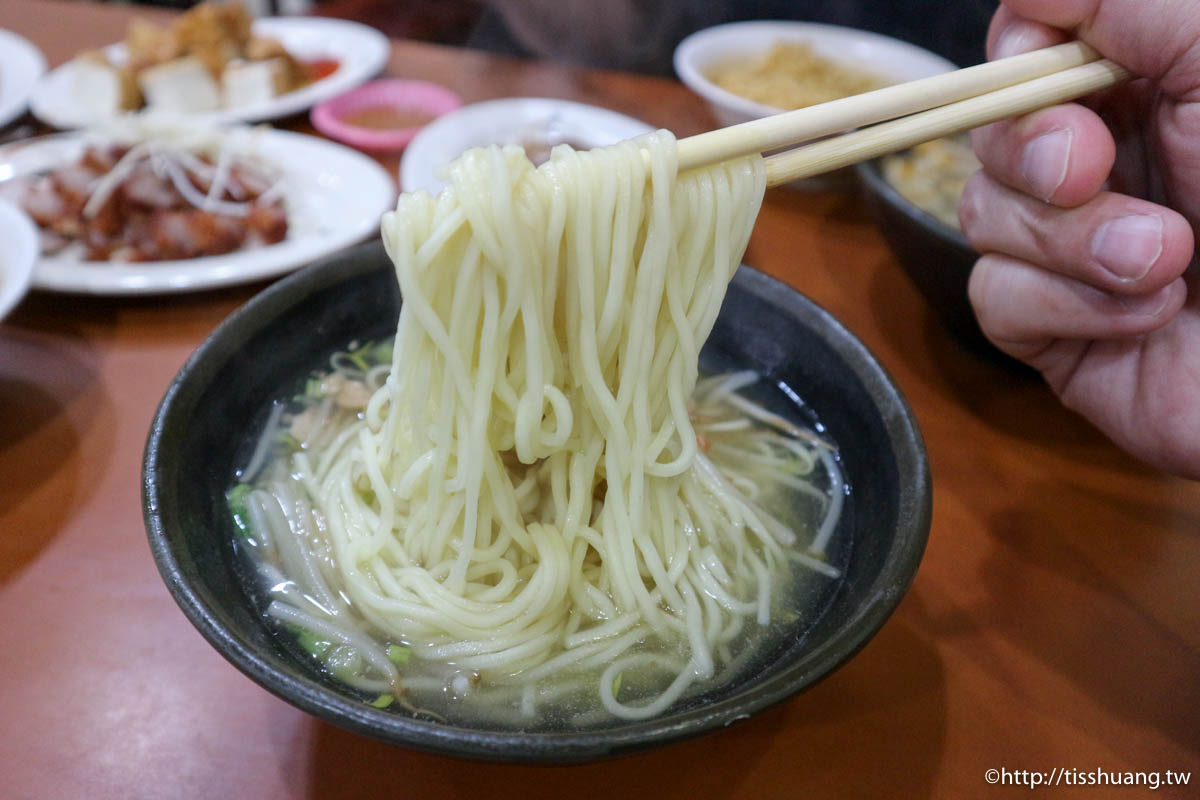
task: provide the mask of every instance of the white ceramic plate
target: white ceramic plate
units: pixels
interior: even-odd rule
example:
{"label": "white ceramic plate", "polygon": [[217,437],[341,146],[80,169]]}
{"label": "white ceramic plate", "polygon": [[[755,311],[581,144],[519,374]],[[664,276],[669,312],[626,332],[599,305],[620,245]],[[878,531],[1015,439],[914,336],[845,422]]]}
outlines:
{"label": "white ceramic plate", "polygon": [[[225,255],[179,260],[138,263],[95,262],[64,255],[40,257],[34,272],[33,287],[54,291],[108,295],[128,295],[185,292],[250,282],[281,275],[353,244],[377,232],[381,215],[393,206],[396,194],[392,178],[377,162],[353,150],[313,136],[273,130],[258,131],[258,155],[283,170],[290,231],[284,241],[274,245],[248,248]],[[86,141],[82,134],[66,133],[32,140],[0,148],[0,177],[16,177],[42,171],[78,158]]]}
{"label": "white ceramic plate", "polygon": [[24,213],[8,202],[0,200],[0,269],[0,319],[4,318],[26,293],[30,285],[39,246],[36,228]]}
{"label": "white ceramic plate", "polygon": [[[317,103],[342,93],[368,80],[383,68],[391,51],[387,37],[369,26],[348,21],[322,18],[281,17],[258,19],[253,24],[254,34],[279,40],[289,52],[300,60],[335,59],[340,64],[334,73],[309,85],[266,102],[197,115],[208,121],[260,121],[280,118],[302,112]],[[30,100],[32,112],[46,124],[65,129],[86,127],[101,121],[85,114],[73,98],[73,71],[75,62],[71,61],[49,72],[39,81]],[[114,60],[125,59],[125,50],[122,44],[108,46],[107,51]]]}
{"label": "white ceramic plate", "polygon": [[610,144],[652,131],[652,127],[641,121],[607,109],[571,101],[543,98],[505,98],[468,105],[440,117],[422,129],[407,146],[400,162],[400,186],[405,191],[425,190],[434,193],[445,185],[438,175],[442,168],[467,149],[490,144],[523,144],[549,133],[551,137],[590,148]]}
{"label": "white ceramic plate", "polygon": [[36,84],[46,69],[46,62],[40,50],[26,39],[5,29],[0,29],[0,126],[6,125],[24,112]]}

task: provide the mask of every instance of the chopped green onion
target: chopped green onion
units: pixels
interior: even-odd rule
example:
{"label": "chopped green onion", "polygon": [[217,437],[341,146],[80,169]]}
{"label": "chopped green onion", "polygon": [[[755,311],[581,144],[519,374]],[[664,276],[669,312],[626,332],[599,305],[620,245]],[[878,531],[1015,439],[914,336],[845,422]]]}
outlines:
{"label": "chopped green onion", "polygon": [[227,492],[227,505],[231,514],[234,524],[242,538],[253,543],[254,539],[252,530],[249,520],[245,501],[252,490],[252,485],[240,483]]}
{"label": "chopped green onion", "polygon": [[406,646],[392,644],[387,647],[387,656],[389,660],[398,665],[408,664],[412,649]]}
{"label": "chopped green onion", "polygon": [[617,697],[622,683],[623,672],[618,672],[612,682],[612,694],[615,699]]}
{"label": "chopped green onion", "polygon": [[389,339],[385,339],[375,343],[374,360],[379,364],[391,364],[393,357],[393,340]]}
{"label": "chopped green onion", "polygon": [[324,639],[305,629],[294,626],[289,626],[296,638],[298,644],[307,652],[319,659],[323,660],[333,643],[330,640]]}
{"label": "chopped green onion", "polygon": [[288,452],[293,452],[303,449],[303,443],[290,433],[285,432],[280,434],[277,442]]}
{"label": "chopped green onion", "polygon": [[386,708],[394,702],[395,698],[390,694],[382,694],[375,700],[370,703],[370,705],[376,708]]}
{"label": "chopped green onion", "polygon": [[335,677],[344,681],[351,681],[361,671],[363,664],[363,659],[359,651],[348,645],[332,645],[325,653],[323,662],[327,670]]}
{"label": "chopped green onion", "polygon": [[346,353],[346,358],[352,362],[360,371],[368,372],[372,365],[368,362],[367,358],[376,343],[369,342]]}

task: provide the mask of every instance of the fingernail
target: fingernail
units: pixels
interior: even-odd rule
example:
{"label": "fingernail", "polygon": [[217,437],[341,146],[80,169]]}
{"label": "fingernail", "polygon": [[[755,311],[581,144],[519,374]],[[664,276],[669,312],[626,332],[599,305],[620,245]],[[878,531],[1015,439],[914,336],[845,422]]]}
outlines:
{"label": "fingernail", "polygon": [[1030,28],[1025,25],[1014,24],[1007,27],[999,36],[993,49],[992,59],[996,60],[1019,54],[1030,50],[1032,34]]}
{"label": "fingernail", "polygon": [[1057,129],[1040,135],[1027,144],[1024,150],[1022,168],[1025,179],[1036,194],[1043,200],[1049,200],[1066,178],[1073,135],[1070,129]]}
{"label": "fingernail", "polygon": [[1117,293],[1113,295],[1126,313],[1146,318],[1158,317],[1162,312],[1174,299],[1174,289],[1169,286],[1149,295],[1129,295]]}
{"label": "fingernail", "polygon": [[1161,255],[1162,247],[1163,221],[1158,215],[1132,215],[1109,220],[1099,227],[1093,236],[1091,246],[1093,255],[1099,264],[1123,281],[1137,280],[1145,276]]}

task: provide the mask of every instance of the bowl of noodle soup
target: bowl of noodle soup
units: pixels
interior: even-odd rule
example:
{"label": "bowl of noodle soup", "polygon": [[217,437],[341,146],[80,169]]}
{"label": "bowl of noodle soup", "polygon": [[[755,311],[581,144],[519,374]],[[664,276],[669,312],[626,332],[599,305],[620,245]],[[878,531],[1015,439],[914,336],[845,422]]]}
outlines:
{"label": "bowl of noodle soup", "polygon": [[[383,223],[384,245],[364,245],[278,282],[227,319],[186,363],[164,398],[148,437],[143,474],[144,511],[152,551],[169,590],[193,624],[234,665],[265,688],[317,717],[394,744],[453,755],[501,761],[578,762],[641,750],[730,725],[815,683],[854,655],[886,621],[916,573],[931,521],[928,467],[919,430],[900,392],[865,348],[827,313],[785,286],[739,263],[762,189],[761,169],[752,163],[721,166],[727,172],[674,181],[668,164],[673,143],[657,133],[638,141],[654,154],[646,168],[636,144],[611,158],[560,150],[535,173],[518,148],[477,150],[451,168],[454,193],[406,195]],[[627,209],[630,193],[598,190],[562,200],[597,165],[618,184],[626,169],[648,185],[645,208]],[[478,203],[492,187],[508,181],[520,203]]]}

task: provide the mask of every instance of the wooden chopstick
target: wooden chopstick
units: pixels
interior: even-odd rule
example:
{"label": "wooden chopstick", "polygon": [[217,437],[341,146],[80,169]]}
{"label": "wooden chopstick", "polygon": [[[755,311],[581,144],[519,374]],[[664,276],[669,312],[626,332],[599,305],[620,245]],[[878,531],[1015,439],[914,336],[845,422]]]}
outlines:
{"label": "wooden chopstick", "polygon": [[870,124],[926,110],[1069,69],[1099,59],[1097,52],[1083,42],[1073,41],[1064,44],[872,91],[806,108],[781,113],[685,138],[678,141],[679,171],[721,162],[737,156],[762,153]]}
{"label": "wooden chopstick", "polygon": [[769,186],[828,171],[933,139],[1079,97],[1128,79],[1130,73],[1108,60],[1099,60],[1095,49],[1076,41],[763,118],[678,140],[679,171],[754,153],[766,153],[823,137],[830,138],[766,158]]}
{"label": "wooden chopstick", "polygon": [[765,162],[768,186],[777,186],[802,178],[833,170],[932,140],[1078,98],[1115,85],[1133,77],[1126,69],[1106,59],[1093,62],[932,109],[829,138],[768,157]]}

